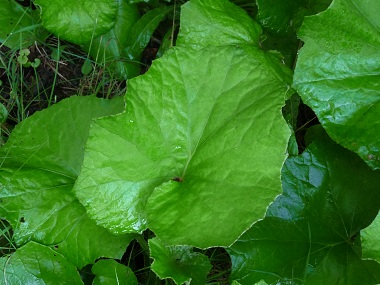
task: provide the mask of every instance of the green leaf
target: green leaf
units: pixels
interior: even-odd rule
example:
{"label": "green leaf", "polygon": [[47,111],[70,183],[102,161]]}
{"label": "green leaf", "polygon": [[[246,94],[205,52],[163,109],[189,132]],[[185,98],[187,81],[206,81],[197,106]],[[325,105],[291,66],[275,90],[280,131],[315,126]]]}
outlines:
{"label": "green leaf", "polygon": [[269,208],[265,219],[256,223],[228,250],[231,256],[233,269],[230,279],[236,279],[242,284],[252,284],[262,279],[271,284],[295,284],[312,285],[329,284],[356,285],[380,283],[380,264],[371,260],[362,260],[359,234],[360,230],[368,226],[377,214],[380,204],[380,194],[378,187],[380,180],[380,171],[372,171],[359,157],[334,143],[323,131],[322,127],[312,128],[313,141],[302,155],[288,158],[282,172],[283,188],[284,192]]}
{"label": "green leaf", "polygon": [[360,236],[361,236],[363,252],[363,257],[366,258],[371,258],[376,260],[380,263],[380,214],[378,214],[376,218],[368,227],[361,231]]}
{"label": "green leaf", "polygon": [[41,64],[41,60],[39,58],[35,58],[33,62],[30,63],[30,65],[31,67],[36,68]]}
{"label": "green leaf", "polygon": [[192,247],[186,246],[166,246],[157,238],[149,239],[149,246],[151,254],[151,258],[154,260],[150,268],[162,279],[169,278],[173,279],[176,284],[181,284],[191,281],[191,284],[206,284],[206,278],[208,273],[212,267],[207,257],[200,253],[193,252]]}
{"label": "green leaf", "polygon": [[[260,281],[254,284],[255,285],[268,285],[265,281],[261,280]],[[232,285],[241,285],[241,283],[237,282],[239,281],[233,280],[231,284]],[[283,283],[286,284],[288,283]],[[289,283],[292,284],[294,283]]]}
{"label": "green leaf", "polygon": [[289,130],[281,114],[285,95],[289,88],[287,77],[282,77],[276,72],[284,69],[269,55],[253,47],[242,49],[231,47],[210,47],[199,51],[183,48],[174,48],[154,62],[148,73],[129,81],[126,113],[97,120],[93,124],[87,144],[84,164],[74,190],[78,198],[86,207],[88,212],[98,223],[116,233],[143,231],[148,226],[167,244],[192,245],[204,248],[210,246],[229,245],[256,220],[262,217],[268,205],[281,190],[280,170],[285,159]]}
{"label": "green leaf", "polygon": [[28,166],[38,169],[48,169],[54,172],[61,173],[68,177],[74,177],[79,174],[84,155],[83,146],[87,140],[90,124],[94,118],[119,113],[124,109],[123,99],[119,98],[112,100],[98,99],[94,96],[81,97],[77,96],[73,96],[46,110],[41,111],[31,119],[27,119],[25,123],[18,124],[12,133],[7,143],[1,150],[0,164],[4,166],[10,162]]}
{"label": "green leaf", "polygon": [[138,285],[137,279],[131,269],[119,263],[114,260],[100,260],[94,264],[92,268],[92,271],[96,276],[92,284],[95,285],[117,285],[121,284],[126,285]]}
{"label": "green leaf", "polygon": [[264,28],[264,34],[261,38],[260,46],[265,50],[275,50],[279,52],[283,55],[284,61],[290,68],[294,69],[295,64],[297,57],[297,52],[302,45],[301,41],[296,37],[296,33],[303,22],[305,16],[312,15],[325,10],[331,2],[331,0],[315,0],[317,1],[301,0],[286,1],[280,0],[257,0],[258,10],[257,19]]}
{"label": "green leaf", "polygon": [[168,30],[165,34],[162,39],[161,44],[157,52],[156,57],[158,58],[160,57],[173,46],[173,38],[174,34],[173,29],[175,30],[176,27],[175,26],[168,29]]}
{"label": "green leaf", "polygon": [[96,117],[118,113],[123,107],[123,102],[120,98],[116,100],[105,100],[92,97],[72,97],[32,116],[16,126],[5,146],[1,149],[0,158],[0,216],[8,220],[14,229],[14,239],[19,246],[31,240],[48,245],[65,256],[68,260],[80,268],[101,256],[120,258],[132,237],[128,236],[114,236],[105,229],[96,225],[94,221],[89,219],[84,208],[76,199],[71,191],[81,166],[83,158],[84,145],[88,135],[90,122]]}
{"label": "green leaf", "polygon": [[30,50],[28,49],[23,49],[19,51],[19,56],[17,58],[17,62],[22,65],[26,64],[28,61],[28,57],[30,54]]}
{"label": "green leaf", "polygon": [[258,45],[261,28],[244,10],[226,0],[215,1],[211,0],[192,0],[182,6],[181,17],[181,26],[177,41],[177,46],[191,46],[195,48],[200,48],[208,46],[212,46],[246,44],[253,44]]}
{"label": "green leaf", "polygon": [[268,51],[276,51],[280,53],[283,61],[289,68],[294,69],[295,63],[297,56],[298,49],[300,48],[301,44],[300,40],[294,35],[287,36],[283,36],[273,35],[267,33],[262,35],[260,39],[260,46],[263,50]]}
{"label": "green leaf", "polygon": [[131,28],[139,18],[139,13],[137,7],[134,5],[129,4],[124,0],[117,0],[118,4],[117,15],[115,21],[115,25],[108,32],[97,37],[85,44],[85,48],[94,60],[99,64],[104,64],[108,70],[115,72],[115,76],[118,78],[125,79],[130,78],[139,74],[139,65],[130,61],[123,51],[128,42],[130,35],[129,35]]}
{"label": "green leaf", "polygon": [[[128,2],[132,4],[143,3],[147,3],[153,6],[162,5],[160,2],[160,0],[128,0]],[[172,0],[162,0],[166,2],[170,2]]]}
{"label": "green leaf", "polygon": [[378,131],[380,124],[379,116],[380,110],[380,90],[378,86],[380,70],[380,21],[377,13],[380,9],[380,2],[376,0],[357,1],[335,0],[328,10],[318,15],[307,18],[299,33],[300,38],[306,42],[300,52],[294,77],[294,85],[305,103],[311,107],[330,136],[339,144],[357,153],[374,169],[380,169],[380,135]]}
{"label": "green leaf", "polygon": [[79,275],[74,265],[69,262],[65,257],[49,248],[34,242],[30,242],[16,251],[16,252],[9,256],[0,258],[0,279],[2,284],[22,285],[29,284],[65,284],[69,285],[76,284],[83,284]]}
{"label": "green leaf", "polygon": [[22,6],[13,0],[0,0],[0,43],[12,49],[22,49],[31,46],[38,38],[44,38],[46,34],[37,23],[39,19],[39,12],[30,10]]}
{"label": "green leaf", "polygon": [[160,23],[169,13],[173,11],[173,6],[162,6],[149,11],[140,18],[134,25],[131,30],[131,31],[126,40],[124,54],[131,60],[139,61],[141,54],[149,42],[154,32]]}
{"label": "green leaf", "polygon": [[314,1],[304,0],[294,0],[290,1],[276,0],[257,0],[258,10],[257,18],[260,24],[274,34],[285,36],[294,34],[298,30],[302,23],[305,16],[316,14],[326,9],[332,1],[330,0],[318,0]]}
{"label": "green leaf", "polygon": [[6,107],[1,103],[0,104],[0,124],[1,124],[6,121],[6,120],[8,116],[8,111]]}
{"label": "green leaf", "polygon": [[107,32],[114,26],[117,13],[118,3],[117,1],[101,0],[96,1],[90,0],[57,0],[53,1],[47,0],[36,0],[33,2],[41,8],[41,17],[43,21],[43,26],[48,30],[61,38],[76,44],[84,44],[91,41],[91,39]]}
{"label": "green leaf", "polygon": [[86,59],[83,64],[81,68],[81,71],[83,75],[88,75],[92,72],[93,68],[91,60],[87,59]]}

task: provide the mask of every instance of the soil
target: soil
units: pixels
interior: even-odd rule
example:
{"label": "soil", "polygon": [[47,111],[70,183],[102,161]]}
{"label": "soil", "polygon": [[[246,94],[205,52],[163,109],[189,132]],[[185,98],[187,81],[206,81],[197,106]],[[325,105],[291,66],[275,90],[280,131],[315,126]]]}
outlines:
{"label": "soil", "polygon": [[[17,62],[18,52],[13,52],[4,46],[0,47],[0,53],[6,64],[8,71],[4,69],[0,69],[0,78],[2,85],[0,88],[0,102],[9,108],[9,118],[7,123],[13,125],[18,123],[21,118],[27,117],[39,110],[46,108],[51,104],[76,94],[81,81],[81,68],[83,61],[79,60],[72,62],[61,60],[57,62],[51,58],[51,49],[50,51],[36,45],[29,48],[30,52],[28,58],[31,63],[37,58],[41,61],[40,65],[36,68],[30,67],[24,67]],[[25,107],[22,111],[24,114],[20,116],[20,106]],[[9,77],[9,70],[13,70],[12,78]]]}

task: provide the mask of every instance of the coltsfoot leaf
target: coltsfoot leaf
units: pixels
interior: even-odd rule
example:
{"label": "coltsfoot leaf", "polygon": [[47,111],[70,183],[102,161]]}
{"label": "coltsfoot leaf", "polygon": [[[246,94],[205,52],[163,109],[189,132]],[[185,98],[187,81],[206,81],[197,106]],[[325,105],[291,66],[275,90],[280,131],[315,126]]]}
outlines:
{"label": "coltsfoot leaf", "polygon": [[83,283],[75,266],[66,259],[60,254],[47,247],[34,242],[30,242],[19,249],[14,253],[9,256],[0,257],[0,283],[3,284],[21,285],[30,284],[46,284],[79,285]]}
{"label": "coltsfoot leaf", "polygon": [[149,227],[167,244],[192,245],[202,247],[229,245],[256,220],[262,218],[270,202],[281,192],[280,171],[285,158],[289,130],[280,112],[289,88],[287,77],[281,77],[279,72],[283,67],[269,55],[253,47],[240,48],[230,46],[206,48],[200,51],[184,48],[174,48],[154,63],[146,74],[129,81],[126,113],[97,120],[92,126],[87,144],[83,168],[75,187],[76,195],[86,207],[89,214],[101,225],[116,233],[140,232]]}
{"label": "coltsfoot leaf", "polygon": [[75,196],[71,191],[82,163],[84,152],[84,144],[87,138],[92,118],[116,113],[124,108],[123,100],[106,100],[88,96],[89,97],[72,97],[33,115],[16,126],[9,139],[0,152],[0,216],[9,221],[13,228],[15,241],[19,247],[31,240],[47,245],[63,255],[73,264],[80,268],[100,257],[109,257],[120,258],[129,242],[133,237],[127,235],[115,236],[105,229],[96,225],[87,215],[84,207],[77,200]]}
{"label": "coltsfoot leaf", "polygon": [[336,142],[360,155],[366,163],[374,169],[380,169],[380,121],[379,117],[380,109],[380,90],[379,86],[380,74],[380,21],[378,15],[380,8],[380,1],[376,0],[335,0],[327,10],[318,15],[306,18],[298,36],[306,43],[299,54],[294,76],[294,85],[305,103],[311,107],[327,132]]}
{"label": "coltsfoot leaf", "polygon": [[194,252],[192,247],[186,246],[165,246],[165,244],[157,238],[149,239],[149,246],[151,254],[151,258],[154,260],[151,266],[151,268],[161,279],[170,278],[178,285],[186,283],[197,284],[206,284],[206,278],[208,273],[212,267],[208,259],[208,257],[200,253]]}
{"label": "coltsfoot leaf", "polygon": [[380,183],[380,171],[374,171],[355,154],[334,143],[327,135],[320,126],[312,129],[313,141],[301,155],[288,158],[283,168],[282,175],[284,193],[278,197],[268,210],[266,218],[254,224],[252,228],[242,235],[236,243],[228,250],[232,260],[231,280],[235,279],[242,284],[253,284],[263,278],[268,284],[287,284],[318,285],[322,284],[353,285],[379,284],[380,280],[380,264],[373,260],[362,260],[360,241],[360,231],[369,225],[376,216],[380,205],[380,193],[377,188]]}

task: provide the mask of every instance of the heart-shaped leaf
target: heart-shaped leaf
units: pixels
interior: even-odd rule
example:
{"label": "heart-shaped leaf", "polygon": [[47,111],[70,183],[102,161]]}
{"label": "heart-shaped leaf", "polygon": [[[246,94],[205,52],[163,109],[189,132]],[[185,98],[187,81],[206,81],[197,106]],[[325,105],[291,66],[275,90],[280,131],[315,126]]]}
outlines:
{"label": "heart-shaped leaf", "polygon": [[332,284],[376,284],[380,282],[380,264],[372,260],[363,260],[361,255],[360,238],[360,230],[368,226],[376,216],[380,205],[380,193],[377,188],[380,183],[380,172],[371,170],[359,157],[336,144],[325,134],[322,128],[319,126],[313,130],[313,141],[302,155],[288,158],[282,172],[284,193],[269,207],[266,218],[258,222],[249,230],[228,250],[231,256],[233,269],[231,276],[242,284],[253,284],[263,278],[268,284],[300,284],[309,285]]}
{"label": "heart-shaped leaf", "polygon": [[230,244],[256,220],[262,217],[268,205],[281,190],[280,171],[285,157],[289,130],[281,114],[286,92],[289,88],[286,78],[276,71],[284,68],[270,56],[255,48],[217,47],[197,51],[186,48],[175,48],[155,62],[146,75],[129,80],[126,113],[97,120],[93,125],[86,147],[86,152],[82,171],[75,188],[78,198],[86,207],[89,214],[100,224],[116,233],[131,232],[140,232],[149,227],[168,244],[194,245],[201,247]]}

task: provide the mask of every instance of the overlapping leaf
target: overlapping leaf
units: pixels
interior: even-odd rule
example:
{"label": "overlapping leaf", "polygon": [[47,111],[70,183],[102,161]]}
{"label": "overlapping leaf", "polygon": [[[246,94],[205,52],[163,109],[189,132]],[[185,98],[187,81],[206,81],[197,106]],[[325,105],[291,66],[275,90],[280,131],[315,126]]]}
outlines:
{"label": "overlapping leaf", "polygon": [[100,260],[94,264],[92,268],[92,271],[96,276],[92,284],[95,285],[117,285],[121,284],[126,285],[138,285],[137,279],[132,270],[124,265],[118,263],[114,260]]}
{"label": "overlapping leaf", "polygon": [[181,26],[177,41],[177,46],[187,45],[196,48],[201,48],[207,46],[215,46],[235,44],[235,45],[244,44],[258,44],[261,29],[260,25],[250,18],[244,10],[226,0],[217,1],[207,0],[192,0],[182,6],[181,19]]}
{"label": "overlapping leaf", "polygon": [[62,254],[78,268],[90,263],[100,256],[120,257],[131,238],[127,236],[114,236],[105,229],[98,226],[87,216],[84,208],[76,199],[71,191],[83,159],[83,147],[88,135],[90,122],[95,117],[117,113],[123,108],[123,103],[120,99],[109,101],[92,97],[73,97],[34,115],[18,125],[1,151],[0,190],[0,216],[9,221],[14,230],[14,239],[19,246],[25,243],[31,239],[50,246]]}
{"label": "overlapping leaf", "polygon": [[151,256],[154,260],[150,268],[162,279],[169,278],[173,279],[175,283],[180,285],[185,283],[198,284],[206,284],[206,277],[212,266],[206,256],[200,253],[193,252],[192,247],[186,246],[166,246],[157,238],[149,240],[149,245]]}
{"label": "overlapping leaf", "polygon": [[368,226],[376,216],[380,205],[378,186],[380,182],[380,172],[371,170],[358,156],[336,145],[320,128],[316,128],[313,142],[303,154],[297,157],[288,158],[282,171],[284,193],[276,199],[269,209],[265,219],[257,223],[236,242],[229,251],[233,265],[232,279],[236,279],[242,284],[252,284],[262,279],[271,284],[291,282],[291,284],[350,284],[354,285],[375,284],[380,282],[380,264],[372,260],[362,260],[359,234],[360,230]]}
{"label": "overlapping leaf", "polygon": [[374,169],[380,169],[380,121],[378,115],[380,111],[380,90],[379,86],[380,72],[380,21],[378,15],[380,8],[380,2],[376,0],[357,1],[359,0],[335,0],[328,10],[318,15],[306,19],[298,35],[306,42],[299,55],[293,84],[300,94],[304,102],[311,107],[330,136],[337,142],[347,148],[356,152]]}
{"label": "overlapping leaf", "polygon": [[139,67],[138,63],[130,62],[123,51],[127,43],[129,36],[128,36],[132,26],[134,25],[139,18],[139,13],[137,7],[129,4],[124,0],[118,0],[118,7],[115,19],[115,24],[107,33],[99,35],[99,36],[90,40],[89,42],[85,43],[85,47],[93,59],[97,61],[100,64],[105,64],[108,69],[114,72],[116,77],[123,79],[129,78],[138,75],[139,71]]}
{"label": "overlapping leaf", "polygon": [[362,231],[361,232],[361,236],[363,252],[363,257],[367,258],[371,258],[376,260],[380,263],[380,214],[378,214],[376,218],[371,224],[371,225]]}
{"label": "overlapping leaf", "polygon": [[284,36],[285,35],[292,35],[298,30],[302,23],[305,16],[315,14],[324,10],[328,7],[332,0],[319,0],[315,1],[301,0],[288,1],[276,0],[257,0],[258,10],[257,19],[262,25],[273,33]]}
{"label": "overlapping leaf", "polygon": [[294,68],[298,50],[301,45],[300,40],[296,38],[296,33],[303,22],[305,16],[315,14],[326,9],[331,2],[331,0],[316,0],[318,1],[300,0],[287,1],[279,0],[257,0],[258,10],[257,20],[263,27],[265,32],[265,36],[261,37],[261,42],[260,44],[264,50],[275,50],[281,53],[284,57],[284,61],[289,67]]}
{"label": "overlapping leaf", "polygon": [[159,7],[149,11],[140,18],[132,28],[130,33],[125,41],[124,52],[130,60],[139,61],[142,53],[144,49],[148,44],[154,32],[161,21],[173,10],[173,6],[165,6]]}
{"label": "overlapping leaf", "polygon": [[83,284],[75,266],[66,259],[60,254],[45,246],[32,242],[30,242],[11,255],[0,258],[0,283],[3,284],[21,285],[30,284],[63,284],[72,285]]}
{"label": "overlapping leaf", "polygon": [[96,1],[90,0],[82,0],[78,1],[74,0],[58,0],[54,1],[46,0],[35,0],[34,3],[40,7],[42,12],[41,15],[44,27],[61,38],[77,44],[84,44],[91,41],[89,40],[107,32],[114,26],[117,13],[118,1],[100,0]]}
{"label": "overlapping leaf", "polygon": [[[43,38],[47,36],[38,26],[39,16],[39,11],[33,11],[22,6],[14,0],[1,0],[0,3],[0,42],[6,46],[13,49],[19,49],[28,47],[34,43],[38,38]],[[38,33],[42,32],[44,35]]]}

